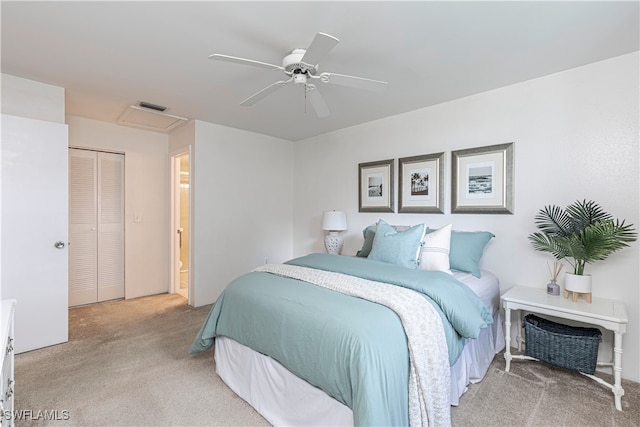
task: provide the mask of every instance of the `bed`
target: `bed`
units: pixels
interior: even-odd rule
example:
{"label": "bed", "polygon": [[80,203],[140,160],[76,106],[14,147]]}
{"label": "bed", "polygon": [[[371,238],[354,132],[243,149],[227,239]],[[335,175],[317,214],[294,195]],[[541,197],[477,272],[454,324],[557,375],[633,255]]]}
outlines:
{"label": "bed", "polygon": [[499,286],[497,278],[487,271],[457,272],[430,271],[364,257],[312,254],[278,265],[263,266],[234,280],[225,290],[214,306],[193,343],[192,354],[215,347],[216,372],[233,391],[248,402],[273,425],[445,425],[450,423],[450,405],[457,405],[468,384],[482,379],[494,355],[504,346],[499,310]]}

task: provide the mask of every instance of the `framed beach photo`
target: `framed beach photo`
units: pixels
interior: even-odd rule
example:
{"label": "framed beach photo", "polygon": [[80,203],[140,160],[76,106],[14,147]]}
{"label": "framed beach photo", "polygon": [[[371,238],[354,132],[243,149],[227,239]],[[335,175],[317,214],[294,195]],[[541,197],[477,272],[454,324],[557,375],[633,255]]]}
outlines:
{"label": "framed beach photo", "polygon": [[399,160],[399,180],[398,213],[433,213],[444,214],[444,152],[432,154],[401,158]]}
{"label": "framed beach photo", "polygon": [[359,212],[394,212],[394,159],[359,164]]}
{"label": "framed beach photo", "polygon": [[514,143],[509,143],[469,149],[452,151],[452,213],[478,213],[501,214],[513,214],[513,151]]}

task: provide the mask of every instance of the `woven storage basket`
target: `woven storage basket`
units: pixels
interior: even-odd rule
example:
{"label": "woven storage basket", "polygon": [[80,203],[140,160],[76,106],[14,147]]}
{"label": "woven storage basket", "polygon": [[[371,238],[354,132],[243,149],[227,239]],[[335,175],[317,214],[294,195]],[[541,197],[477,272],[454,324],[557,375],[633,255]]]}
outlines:
{"label": "woven storage basket", "polygon": [[561,324],[530,314],[525,316],[523,326],[525,330],[526,355],[565,368],[591,374],[595,372],[599,344],[601,340],[601,333],[599,329],[595,328],[574,327]]}

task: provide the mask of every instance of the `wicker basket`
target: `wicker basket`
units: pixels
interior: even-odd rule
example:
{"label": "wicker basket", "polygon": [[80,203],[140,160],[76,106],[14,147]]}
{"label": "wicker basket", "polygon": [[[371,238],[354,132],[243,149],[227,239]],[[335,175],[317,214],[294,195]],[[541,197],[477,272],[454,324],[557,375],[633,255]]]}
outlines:
{"label": "wicker basket", "polygon": [[525,330],[526,355],[565,368],[591,374],[595,372],[599,344],[601,340],[601,333],[599,329],[568,326],[550,321],[528,313],[524,319],[523,326]]}

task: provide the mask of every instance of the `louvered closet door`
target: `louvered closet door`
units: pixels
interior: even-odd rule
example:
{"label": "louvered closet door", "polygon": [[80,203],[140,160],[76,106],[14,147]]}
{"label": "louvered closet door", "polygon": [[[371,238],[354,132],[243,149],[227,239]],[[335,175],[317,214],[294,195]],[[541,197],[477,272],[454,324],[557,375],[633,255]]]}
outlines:
{"label": "louvered closet door", "polygon": [[70,169],[70,196],[69,295],[69,306],[75,306],[120,298],[124,298],[124,155],[77,149],[70,149],[69,161]]}
{"label": "louvered closet door", "polygon": [[70,148],[69,153],[69,306],[74,306],[97,302],[97,159],[97,152]]}
{"label": "louvered closet door", "polygon": [[99,152],[98,157],[98,267],[97,273],[98,281],[98,289],[97,298],[98,302],[124,297],[124,163],[124,155]]}

